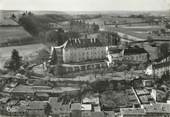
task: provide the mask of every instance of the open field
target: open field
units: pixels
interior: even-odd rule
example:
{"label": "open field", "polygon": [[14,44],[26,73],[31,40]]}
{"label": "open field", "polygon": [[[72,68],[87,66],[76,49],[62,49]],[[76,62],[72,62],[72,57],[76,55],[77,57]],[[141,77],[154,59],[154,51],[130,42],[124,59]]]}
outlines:
{"label": "open field", "polygon": [[42,44],[30,44],[32,45],[17,46],[6,47],[0,48],[0,68],[2,68],[6,60],[10,58],[11,54],[11,51],[14,49],[18,50],[20,55],[21,56],[25,59],[29,59],[29,60],[33,58],[37,55],[38,51],[44,48],[46,48],[46,46]]}
{"label": "open field", "polygon": [[27,31],[26,32],[24,28],[20,26],[15,26],[17,27],[0,27],[0,43],[6,42],[7,41],[21,39],[26,38],[30,38],[31,36]]}
{"label": "open field", "polygon": [[144,20],[140,18],[130,18],[122,17],[124,18],[120,17],[115,17],[108,15],[104,15],[103,17],[95,19],[85,20],[90,23],[94,23],[94,22],[100,25],[103,25],[105,21],[106,22],[108,23],[111,22],[109,23],[117,22],[121,23],[122,22],[134,23],[135,22],[143,22]]}
{"label": "open field", "polygon": [[18,26],[19,24],[12,20],[13,19],[0,17],[0,26]]}

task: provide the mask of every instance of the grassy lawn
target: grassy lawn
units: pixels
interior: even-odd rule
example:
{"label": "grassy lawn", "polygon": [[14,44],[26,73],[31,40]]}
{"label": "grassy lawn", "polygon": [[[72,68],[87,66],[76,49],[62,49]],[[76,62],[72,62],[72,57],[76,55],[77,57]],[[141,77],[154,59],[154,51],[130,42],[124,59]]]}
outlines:
{"label": "grassy lawn", "polygon": [[20,26],[15,26],[17,27],[0,27],[0,43],[1,43],[11,40],[27,38],[31,37],[31,36],[28,32],[24,30],[24,28]]}

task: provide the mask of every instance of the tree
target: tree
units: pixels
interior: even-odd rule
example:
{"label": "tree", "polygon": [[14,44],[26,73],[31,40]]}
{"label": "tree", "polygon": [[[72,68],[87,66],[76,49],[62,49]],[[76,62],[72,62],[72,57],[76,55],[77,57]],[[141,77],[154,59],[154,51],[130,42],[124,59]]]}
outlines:
{"label": "tree", "polygon": [[32,19],[31,18],[31,17],[23,15],[24,16],[20,18],[19,21],[19,22],[27,31],[33,35],[37,36],[39,32],[36,22]]}
{"label": "tree", "polygon": [[48,102],[45,108],[45,114],[48,115],[53,111],[50,109],[52,109],[50,104]]}
{"label": "tree", "polygon": [[46,34],[46,41],[50,43],[53,43],[59,46],[63,44],[66,40],[68,40],[67,32],[66,34],[63,29],[58,29],[58,31],[48,31]]}
{"label": "tree", "polygon": [[13,15],[12,13],[11,18],[15,19],[16,17],[14,13]]}
{"label": "tree", "polygon": [[7,60],[7,64],[6,62],[4,67],[10,70],[11,71],[15,71],[19,70],[19,69],[22,64],[22,60],[20,59],[23,57],[19,56],[19,52],[15,49],[13,49],[12,53],[11,58],[8,62]]}
{"label": "tree", "polygon": [[163,57],[167,57],[168,55],[169,44],[168,43],[164,43],[160,45],[160,56]]}
{"label": "tree", "polygon": [[98,25],[94,23],[92,24],[93,30],[93,32],[98,32],[99,30],[99,25]]}

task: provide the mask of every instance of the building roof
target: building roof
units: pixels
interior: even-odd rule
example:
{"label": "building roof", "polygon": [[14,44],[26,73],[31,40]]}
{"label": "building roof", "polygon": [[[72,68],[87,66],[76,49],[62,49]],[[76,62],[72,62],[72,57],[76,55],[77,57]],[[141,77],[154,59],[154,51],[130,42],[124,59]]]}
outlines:
{"label": "building roof", "polygon": [[142,105],[142,108],[145,109],[146,113],[169,113],[170,115],[170,104],[164,103],[155,103],[157,104],[147,105]]}
{"label": "building roof", "polygon": [[115,117],[115,112],[113,111],[104,111],[104,115],[107,115],[107,117]]}
{"label": "building roof", "polygon": [[153,64],[153,68],[156,69],[157,69],[170,66],[170,61],[167,62],[155,64]]}
{"label": "building roof", "polygon": [[92,109],[92,105],[90,104],[81,104],[81,110],[86,110],[91,111]]}
{"label": "building roof", "polygon": [[122,115],[144,115],[145,114],[145,110],[140,108],[121,108],[120,111]]}
{"label": "building roof", "polygon": [[124,49],[124,55],[130,55],[139,54],[148,53],[144,48],[134,47],[129,47],[131,48]]}
{"label": "building roof", "polygon": [[36,96],[41,97],[49,97],[48,93],[36,93]]}
{"label": "building roof", "polygon": [[91,117],[104,117],[104,112],[100,111],[102,112],[91,112]]}
{"label": "building roof", "polygon": [[7,98],[2,98],[0,99],[0,103],[7,103],[9,101],[9,97],[5,97]]}
{"label": "building roof", "polygon": [[100,105],[96,106],[93,106],[95,112],[100,112],[101,110],[101,109]]}
{"label": "building roof", "polygon": [[74,110],[81,110],[81,104],[79,103],[75,103],[71,104],[71,108],[72,112]]}
{"label": "building roof", "polygon": [[90,97],[86,97],[81,101],[84,103],[99,104],[99,97],[96,97],[92,96]]}
{"label": "building roof", "polygon": [[144,89],[136,89],[137,96],[138,95],[149,95],[150,94],[148,90]]}
{"label": "building roof", "polygon": [[12,92],[15,93],[34,93],[34,91],[31,86],[21,85],[19,85],[13,89]]}
{"label": "building roof", "polygon": [[70,39],[68,40],[66,45],[65,48],[80,48],[95,47],[99,47],[104,46],[102,44],[98,39],[94,38],[92,39]]}
{"label": "building roof", "polygon": [[31,110],[41,110],[45,109],[45,108],[47,104],[48,103],[41,101],[32,101],[28,104],[28,108],[26,109]]}
{"label": "building roof", "polygon": [[109,48],[109,53],[112,54],[116,54],[121,52],[123,50],[116,48]]}

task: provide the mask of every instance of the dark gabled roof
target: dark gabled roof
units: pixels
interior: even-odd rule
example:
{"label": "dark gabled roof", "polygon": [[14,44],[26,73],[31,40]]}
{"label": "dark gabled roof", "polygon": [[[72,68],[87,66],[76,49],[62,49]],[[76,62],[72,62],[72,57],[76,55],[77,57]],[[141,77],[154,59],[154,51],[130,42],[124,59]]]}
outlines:
{"label": "dark gabled roof", "polygon": [[124,55],[130,55],[139,54],[148,53],[144,48],[134,47],[129,47],[131,48],[124,49]]}
{"label": "dark gabled roof", "polygon": [[101,42],[97,39],[93,38],[94,39],[70,39],[67,41],[66,48],[80,48],[95,47],[99,47],[103,46]]}
{"label": "dark gabled roof", "polygon": [[109,48],[109,53],[112,54],[119,53],[123,50],[121,49],[113,48]]}

